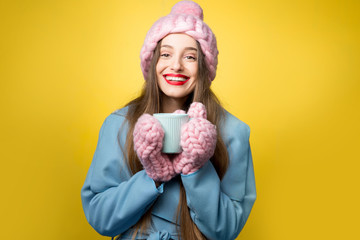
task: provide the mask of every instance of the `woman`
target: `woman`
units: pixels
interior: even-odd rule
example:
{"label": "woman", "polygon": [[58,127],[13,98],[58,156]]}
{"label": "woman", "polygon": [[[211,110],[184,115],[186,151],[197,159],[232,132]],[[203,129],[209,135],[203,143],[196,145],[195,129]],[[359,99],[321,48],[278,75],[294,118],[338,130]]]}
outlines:
{"label": "woman", "polygon": [[[256,197],[252,158],[249,143],[249,127],[222,108],[210,88],[211,82],[215,79],[218,53],[215,37],[210,29],[203,21],[202,8],[192,1],[182,1],[175,5],[170,14],[158,20],[148,32],[141,53],[141,66],[145,80],[145,84],[141,95],[125,107],[114,112],[106,119],[101,128],[97,147],[88,174],[81,192],[83,207],[87,219],[96,231],[103,235],[126,239],[235,239],[245,224]],[[188,113],[191,119],[182,129],[182,153],[172,155],[161,153],[161,147],[164,134],[160,124],[151,114],[158,113]]]}

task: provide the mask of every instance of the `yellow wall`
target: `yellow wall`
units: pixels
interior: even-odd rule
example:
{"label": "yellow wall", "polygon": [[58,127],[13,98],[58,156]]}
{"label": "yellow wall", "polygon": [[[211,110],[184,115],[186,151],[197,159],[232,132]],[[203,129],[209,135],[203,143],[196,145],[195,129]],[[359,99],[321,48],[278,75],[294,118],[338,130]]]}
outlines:
{"label": "yellow wall", "polygon": [[[359,175],[360,93],[359,89],[360,37],[359,1],[338,1],[322,0],[288,1],[284,0],[266,1],[207,1],[197,1],[204,7],[205,19],[217,36],[220,53],[217,77],[212,86],[228,110],[250,125],[252,131],[251,140],[256,174],[258,198],[247,224],[238,239],[274,240],[303,239],[359,239]],[[137,94],[143,82],[140,68],[139,53],[145,34],[155,20],[168,13],[175,1],[148,1],[144,0],[112,1],[73,0],[51,1],[4,1],[0,1],[0,16],[1,156],[1,224],[0,239],[103,239],[87,223],[82,211],[80,191],[96,145],[99,128],[107,115],[124,104]]]}

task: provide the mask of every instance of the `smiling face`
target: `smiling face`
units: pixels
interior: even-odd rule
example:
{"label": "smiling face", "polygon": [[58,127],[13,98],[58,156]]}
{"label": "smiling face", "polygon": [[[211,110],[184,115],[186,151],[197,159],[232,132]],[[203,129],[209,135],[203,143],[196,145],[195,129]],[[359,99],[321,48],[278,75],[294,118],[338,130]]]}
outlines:
{"label": "smiling face", "polygon": [[156,67],[156,72],[159,88],[166,97],[176,99],[184,99],[193,91],[196,85],[198,73],[198,50],[196,41],[191,37],[185,34],[171,34],[162,39],[160,50],[160,55]]}

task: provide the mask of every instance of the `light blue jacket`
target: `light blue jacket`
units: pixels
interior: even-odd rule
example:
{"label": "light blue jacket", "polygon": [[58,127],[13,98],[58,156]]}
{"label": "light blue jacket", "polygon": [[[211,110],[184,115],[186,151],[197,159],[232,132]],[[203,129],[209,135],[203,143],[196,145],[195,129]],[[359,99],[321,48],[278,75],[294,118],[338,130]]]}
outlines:
{"label": "light blue jacket", "polygon": [[133,175],[129,171],[120,146],[124,144],[128,127],[124,117],[127,111],[127,106],[109,115],[102,125],[96,150],[84,184],[81,193],[83,207],[87,220],[96,231],[102,235],[115,236],[121,233],[121,239],[131,239],[130,229],[152,205],[152,225],[145,236],[140,236],[136,239],[154,239],[158,240],[179,239],[176,229],[176,212],[179,200],[179,180],[183,183],[186,192],[187,202],[192,219],[202,233],[209,239],[220,240],[235,239],[242,229],[246,222],[256,198],[255,184],[252,157],[249,142],[250,129],[246,124],[227,112],[221,133],[228,151],[229,159],[229,167],[221,182],[210,160],[197,172],[187,175],[182,175],[156,188],[154,181],[142,170]]}

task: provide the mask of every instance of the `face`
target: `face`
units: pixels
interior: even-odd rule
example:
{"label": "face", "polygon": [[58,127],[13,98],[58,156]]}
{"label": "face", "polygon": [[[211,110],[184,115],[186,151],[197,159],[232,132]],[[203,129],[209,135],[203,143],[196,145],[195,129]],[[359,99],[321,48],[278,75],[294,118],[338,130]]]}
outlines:
{"label": "face", "polygon": [[185,34],[171,34],[162,39],[159,59],[156,66],[157,79],[160,90],[168,97],[176,99],[185,98],[193,91],[196,85],[198,72],[198,51],[196,41],[191,37]]}

